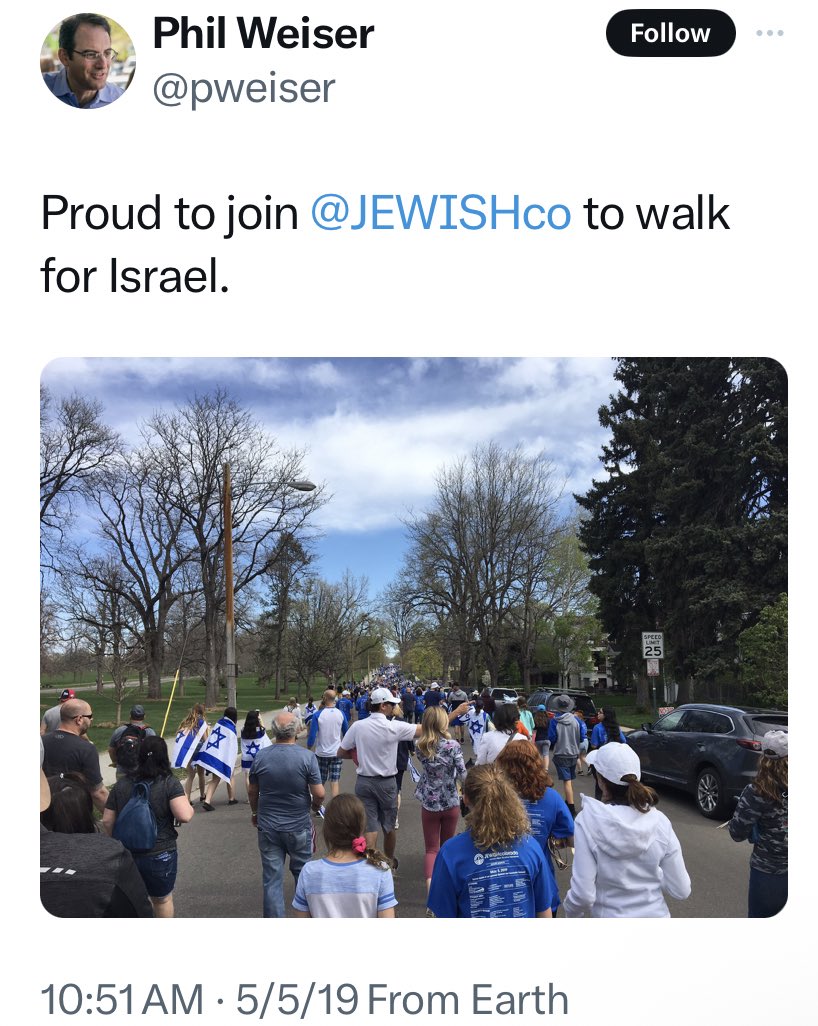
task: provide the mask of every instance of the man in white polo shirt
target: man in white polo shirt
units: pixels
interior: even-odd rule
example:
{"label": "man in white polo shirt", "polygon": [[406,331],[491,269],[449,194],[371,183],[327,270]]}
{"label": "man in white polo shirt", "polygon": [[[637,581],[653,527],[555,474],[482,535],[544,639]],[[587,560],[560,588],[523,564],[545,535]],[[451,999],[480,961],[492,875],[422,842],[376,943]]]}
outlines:
{"label": "man in white polo shirt", "polygon": [[[394,856],[397,840],[396,821],[398,808],[397,773],[396,761],[398,745],[402,741],[415,739],[421,732],[421,725],[405,723],[398,719],[390,719],[399,700],[387,688],[379,687],[374,690],[369,698],[370,716],[352,724],[343,739],[337,753],[340,758],[352,758],[352,751],[356,751],[357,775],[355,792],[366,809],[366,839],[368,847],[375,847],[379,828],[384,832],[383,852],[398,866]],[[449,714],[450,720],[465,713],[469,705],[465,703]]]}

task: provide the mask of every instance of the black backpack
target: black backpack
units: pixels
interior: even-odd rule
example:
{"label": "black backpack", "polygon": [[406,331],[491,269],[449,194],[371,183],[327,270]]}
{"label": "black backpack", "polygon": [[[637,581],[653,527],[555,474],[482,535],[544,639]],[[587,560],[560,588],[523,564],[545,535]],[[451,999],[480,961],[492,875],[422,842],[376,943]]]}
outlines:
{"label": "black backpack", "polygon": [[130,772],[136,769],[138,765],[140,748],[145,735],[145,729],[128,722],[116,743],[115,747],[117,768]]}
{"label": "black backpack", "polygon": [[131,797],[116,818],[112,832],[112,836],[119,841],[130,851],[134,853],[150,852],[156,844],[158,829],[156,818],[150,803],[151,781],[137,781],[133,786]]}

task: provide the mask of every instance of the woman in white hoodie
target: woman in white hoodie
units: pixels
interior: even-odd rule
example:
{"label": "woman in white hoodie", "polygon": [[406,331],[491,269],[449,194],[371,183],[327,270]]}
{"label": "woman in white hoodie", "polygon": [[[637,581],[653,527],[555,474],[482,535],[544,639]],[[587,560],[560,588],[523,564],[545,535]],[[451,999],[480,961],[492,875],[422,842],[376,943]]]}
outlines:
{"label": "woman in white hoodie", "polygon": [[686,899],[691,893],[690,879],[685,867],[679,842],[667,817],[655,808],[658,799],[655,791],[640,783],[641,771],[638,754],[626,744],[612,742],[588,754],[587,761],[595,768],[602,793],[602,801],[585,796],[575,824],[575,854],[570,888],[563,904],[566,917],[670,917],[664,893],[676,899]]}

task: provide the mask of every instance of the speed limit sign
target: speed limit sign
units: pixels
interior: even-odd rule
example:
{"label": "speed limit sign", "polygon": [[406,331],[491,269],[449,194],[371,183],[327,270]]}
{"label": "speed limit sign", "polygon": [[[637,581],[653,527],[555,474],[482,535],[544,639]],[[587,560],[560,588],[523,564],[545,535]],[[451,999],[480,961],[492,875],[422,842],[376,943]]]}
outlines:
{"label": "speed limit sign", "polygon": [[642,632],[643,658],[648,659],[664,659],[663,632]]}

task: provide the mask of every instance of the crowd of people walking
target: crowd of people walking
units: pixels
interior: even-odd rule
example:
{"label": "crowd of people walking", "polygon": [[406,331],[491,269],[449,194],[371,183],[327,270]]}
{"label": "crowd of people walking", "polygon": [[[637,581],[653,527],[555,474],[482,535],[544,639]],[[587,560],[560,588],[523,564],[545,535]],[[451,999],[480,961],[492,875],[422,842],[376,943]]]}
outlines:
{"label": "crowd of people walking", "polygon": [[[69,688],[41,723],[42,896],[46,909],[60,915],[174,915],[173,893],[178,870],[177,828],[192,819],[197,808],[212,812],[218,785],[225,780],[228,805],[241,804],[234,786],[238,759],[245,780],[250,826],[257,831],[262,880],[261,912],[267,918],[285,918],[284,878],[288,870],[296,886],[290,914],[300,917],[393,917],[398,903],[395,893],[401,801],[419,801],[427,915],[439,918],[667,917],[667,897],[683,901],[692,891],[680,844],[668,818],[657,809],[657,793],[642,782],[639,757],[629,745],[611,706],[589,730],[567,694],[557,695],[549,709],[433,682],[425,686],[391,666],[381,668],[366,684],[326,690],[317,705],[310,701],[302,708],[294,698],[265,725],[260,710],[250,710],[240,727],[237,709],[229,706],[211,726],[204,708],[196,704],[178,726],[172,749],[144,723],[144,708],[134,705],[129,722],[115,731],[108,750],[118,778],[110,791],[103,785],[95,750],[85,736],[94,714]],[[746,790],[728,827],[731,837],[752,842],[748,915],[762,917],[776,914],[787,900],[787,733],[775,731],[765,737],[758,777]],[[572,782],[585,771],[595,777],[595,793],[576,808]],[[354,793],[341,792],[343,761],[355,765]],[[557,875],[570,864],[570,883],[562,903]],[[67,874],[47,871],[57,856],[77,869]],[[84,905],[77,895],[83,885],[96,892]]]}

